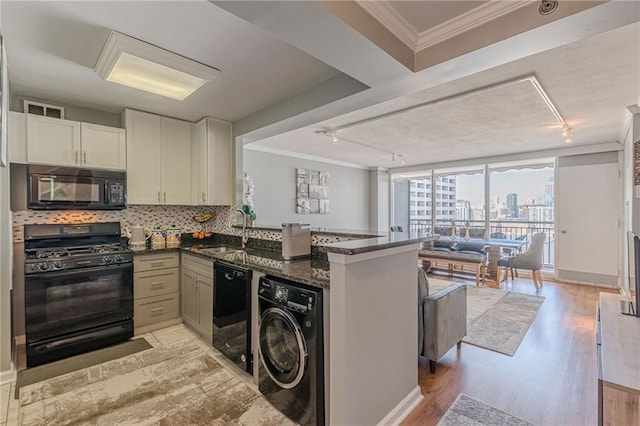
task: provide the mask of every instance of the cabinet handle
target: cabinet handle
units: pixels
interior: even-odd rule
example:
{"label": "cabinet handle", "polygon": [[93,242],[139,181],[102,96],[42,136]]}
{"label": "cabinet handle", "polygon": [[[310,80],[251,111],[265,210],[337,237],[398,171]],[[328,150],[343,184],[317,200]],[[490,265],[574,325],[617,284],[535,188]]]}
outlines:
{"label": "cabinet handle", "polygon": [[162,315],[162,311],[166,308],[162,307],[158,307],[160,308],[155,308],[150,310],[150,312],[152,315],[153,316],[158,315]]}
{"label": "cabinet handle", "polygon": [[157,282],[155,283],[151,283],[151,287],[154,289],[163,288],[164,286],[164,282]]}
{"label": "cabinet handle", "polygon": [[79,152],[77,149],[75,152],[75,161],[76,165],[78,162]]}
{"label": "cabinet handle", "polygon": [[164,192],[164,203],[166,203],[166,192]]}
{"label": "cabinet handle", "polygon": [[83,161],[85,165],[87,162],[87,153],[85,150],[83,153]]}
{"label": "cabinet handle", "polygon": [[206,200],[206,196],[204,192],[202,192],[202,202],[205,202]]}
{"label": "cabinet handle", "polygon": [[158,201],[160,204],[161,200],[161,195],[160,191],[158,191],[157,196]]}
{"label": "cabinet handle", "polygon": [[164,262],[152,262],[151,265],[151,267],[155,267],[164,266]]}

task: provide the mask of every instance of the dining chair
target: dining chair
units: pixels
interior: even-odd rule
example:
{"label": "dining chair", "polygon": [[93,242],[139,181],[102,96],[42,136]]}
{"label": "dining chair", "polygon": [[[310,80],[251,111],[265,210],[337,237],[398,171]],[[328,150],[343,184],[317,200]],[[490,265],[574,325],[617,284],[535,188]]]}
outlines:
{"label": "dining chair", "polygon": [[[501,251],[505,255],[510,256],[515,254],[513,253],[520,253],[522,249],[522,247],[516,248],[511,248],[503,247]],[[523,234],[513,239],[515,240],[522,241],[527,239],[528,238],[526,234]]]}
{"label": "dining chair", "polygon": [[[504,257],[498,260],[497,264],[498,268],[498,278],[499,282],[508,279],[508,270],[511,269],[511,277],[514,281],[514,270],[520,269],[531,270],[534,283],[537,289],[543,284],[540,270],[541,270],[543,262],[544,246],[546,235],[543,231],[535,234],[527,251],[518,255],[509,257]],[[502,273],[502,268],[504,268],[504,279]]]}

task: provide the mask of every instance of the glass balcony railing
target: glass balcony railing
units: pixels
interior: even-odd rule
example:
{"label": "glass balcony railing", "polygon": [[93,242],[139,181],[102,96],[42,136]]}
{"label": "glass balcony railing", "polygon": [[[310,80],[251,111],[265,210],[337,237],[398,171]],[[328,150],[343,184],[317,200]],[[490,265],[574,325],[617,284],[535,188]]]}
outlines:
{"label": "glass balcony railing", "polygon": [[[478,231],[488,237],[510,239],[522,239],[526,237],[527,242],[531,241],[533,235],[540,232],[546,233],[545,245],[543,262],[546,267],[553,267],[555,263],[555,229],[554,222],[536,222],[516,220],[501,221],[497,220],[491,220],[488,232],[485,232],[485,220],[469,220],[470,233],[478,235]],[[428,219],[410,219],[410,233],[421,233],[432,232],[432,220]],[[436,220],[435,226],[439,228],[448,228],[448,234],[441,237],[446,237],[450,235],[451,231],[451,220]],[[465,221],[456,221],[456,234],[461,237],[465,235]],[[524,252],[528,247],[528,243],[522,249]]]}

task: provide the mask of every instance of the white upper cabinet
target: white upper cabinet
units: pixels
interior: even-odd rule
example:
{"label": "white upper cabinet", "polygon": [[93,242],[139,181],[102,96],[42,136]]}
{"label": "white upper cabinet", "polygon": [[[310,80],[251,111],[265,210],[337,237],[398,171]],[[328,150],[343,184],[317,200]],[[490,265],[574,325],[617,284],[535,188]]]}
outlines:
{"label": "white upper cabinet", "polygon": [[81,139],[80,122],[27,114],[27,161],[30,163],[35,163],[79,167],[81,166]]}
{"label": "white upper cabinet", "polygon": [[[124,129],[103,126],[30,114],[26,114],[26,162],[44,164],[79,167],[122,170],[126,169],[126,138]],[[21,121],[14,116],[13,122],[17,124]],[[19,133],[15,133],[18,138]]]}
{"label": "white upper cabinet", "polygon": [[196,124],[192,148],[192,187],[191,197],[194,205],[229,205],[233,204],[232,153],[232,128],[230,123],[210,118],[205,118]]}
{"label": "white upper cabinet", "polygon": [[81,127],[82,166],[109,169],[126,169],[126,133],[124,129],[104,126],[82,122]]}
{"label": "white upper cabinet", "polygon": [[12,111],[8,111],[8,121],[7,132],[9,161],[12,163],[27,163],[27,143],[26,116],[25,114]]}
{"label": "white upper cabinet", "polygon": [[193,123],[133,110],[124,110],[123,119],[127,133],[127,188],[129,204],[161,204],[184,205],[191,203],[190,176],[191,148],[191,134]]}
{"label": "white upper cabinet", "polygon": [[190,204],[191,200],[190,193],[190,159],[191,129],[193,123],[163,117],[163,168],[163,203],[167,204],[182,205]]}

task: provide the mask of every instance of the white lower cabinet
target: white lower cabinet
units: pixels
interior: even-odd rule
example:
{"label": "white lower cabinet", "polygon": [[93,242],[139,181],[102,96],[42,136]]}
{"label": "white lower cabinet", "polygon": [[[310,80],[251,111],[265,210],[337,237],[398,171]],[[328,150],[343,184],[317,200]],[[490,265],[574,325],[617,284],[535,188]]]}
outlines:
{"label": "white lower cabinet", "polygon": [[208,260],[195,256],[182,253],[181,283],[182,297],[182,317],[183,321],[211,341],[212,336],[213,292],[213,261]]}
{"label": "white lower cabinet", "polygon": [[172,325],[180,322],[179,307],[179,270],[179,254],[175,253],[168,253],[136,255],[134,259],[134,323],[135,335]]}

